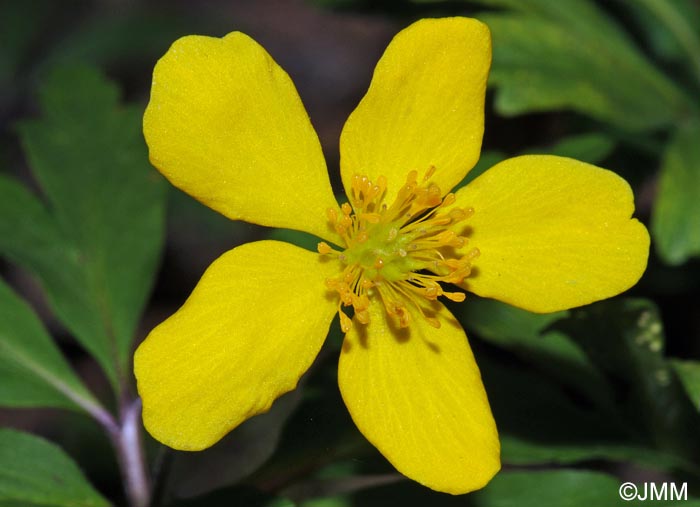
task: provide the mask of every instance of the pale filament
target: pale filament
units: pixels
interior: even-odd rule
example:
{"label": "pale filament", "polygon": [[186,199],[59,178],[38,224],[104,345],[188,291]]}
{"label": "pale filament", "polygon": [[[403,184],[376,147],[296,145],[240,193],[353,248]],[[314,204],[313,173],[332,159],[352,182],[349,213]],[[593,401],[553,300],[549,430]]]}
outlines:
{"label": "pale filament", "polygon": [[429,181],[436,169],[432,166],[424,176],[421,185],[417,180],[417,171],[411,171],[392,204],[388,206],[383,202],[387,186],[387,177],[379,176],[374,184],[367,176],[353,175],[351,183],[350,200],[352,204],[344,203],[340,208],[327,210],[327,218],[344,243],[345,249],[340,252],[324,242],[318,243],[318,252],[322,255],[335,257],[345,266],[340,276],[326,280],[327,288],[338,293],[338,308],[342,331],[350,331],[352,320],[343,312],[342,307],[353,306],[355,320],[362,324],[368,324],[370,320],[369,310],[370,298],[379,297],[387,314],[401,327],[408,327],[412,320],[407,305],[412,305],[431,326],[440,327],[440,322],[426,312],[430,302],[435,301],[441,296],[460,302],[466,298],[463,292],[446,292],[440,283],[460,284],[471,274],[472,262],[479,256],[479,250],[475,248],[463,251],[469,239],[455,232],[455,225],[474,215],[474,209],[453,207],[456,197],[451,193],[442,198],[439,187]]}

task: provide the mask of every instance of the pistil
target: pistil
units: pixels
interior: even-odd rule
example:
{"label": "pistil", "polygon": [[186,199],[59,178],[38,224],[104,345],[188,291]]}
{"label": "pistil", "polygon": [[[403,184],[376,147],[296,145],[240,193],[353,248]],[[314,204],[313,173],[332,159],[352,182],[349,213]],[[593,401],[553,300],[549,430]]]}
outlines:
{"label": "pistil", "polygon": [[436,169],[432,167],[426,172],[421,185],[417,180],[417,171],[411,171],[392,204],[388,206],[383,202],[387,186],[387,178],[381,175],[374,184],[367,176],[353,175],[349,197],[351,204],[344,203],[340,209],[328,209],[327,216],[331,225],[343,240],[345,249],[339,252],[323,241],[318,246],[318,252],[322,255],[337,257],[344,267],[339,277],[326,279],[327,288],[338,293],[338,309],[343,332],[350,331],[352,320],[343,312],[342,307],[352,306],[356,320],[362,324],[369,324],[369,299],[378,297],[383,303],[386,313],[394,319],[399,327],[409,327],[411,319],[408,305],[412,305],[431,326],[440,327],[439,321],[426,313],[429,303],[443,296],[453,301],[464,301],[465,295],[461,292],[446,292],[440,283],[459,284],[470,275],[472,263],[479,255],[478,249],[473,248],[458,256],[457,251],[463,251],[469,240],[455,231],[455,225],[473,216],[474,209],[454,207],[455,196],[451,193],[442,198],[439,186],[428,182]]}

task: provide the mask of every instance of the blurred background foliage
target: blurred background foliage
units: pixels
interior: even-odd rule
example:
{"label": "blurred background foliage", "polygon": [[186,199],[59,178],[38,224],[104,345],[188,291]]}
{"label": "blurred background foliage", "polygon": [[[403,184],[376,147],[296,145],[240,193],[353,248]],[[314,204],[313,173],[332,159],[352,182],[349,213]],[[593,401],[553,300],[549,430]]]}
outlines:
{"label": "blurred background foliage", "polygon": [[375,63],[394,33],[420,17],[463,15],[478,17],[492,29],[494,51],[482,159],[463,184],[506,156],[537,152],[569,156],[612,169],[630,181],[635,191],[638,217],[650,227],[653,244],[648,271],[636,287],[620,297],[566,312],[539,316],[470,295],[464,304],[451,306],[470,336],[501,434],[504,469],[483,491],[461,497],[443,496],[404,479],[358,434],[335,387],[340,330],[335,326],[321,354],[297,390],[282,397],[268,413],[249,420],[210,450],[194,454],[171,451],[145,437],[155,505],[207,506],[326,507],[405,505],[502,507],[618,505],[617,487],[624,481],[687,482],[690,506],[700,506],[700,81],[700,3],[696,0],[448,0],[265,0],[261,1],[3,0],[0,11],[0,311],[0,506],[96,506],[125,504],[116,457],[95,419],[103,407],[116,413],[133,394],[131,351],[152,327],[180,306],[207,265],[224,251],[246,241],[275,236],[314,249],[313,239],[297,233],[230,222],[167,186],[149,164],[141,133],[141,115],[147,99],[152,66],[178,36],[196,33],[218,36],[239,29],[256,38],[292,76],[320,136],[335,186],[339,192],[337,140],[344,121],[366,89]]}

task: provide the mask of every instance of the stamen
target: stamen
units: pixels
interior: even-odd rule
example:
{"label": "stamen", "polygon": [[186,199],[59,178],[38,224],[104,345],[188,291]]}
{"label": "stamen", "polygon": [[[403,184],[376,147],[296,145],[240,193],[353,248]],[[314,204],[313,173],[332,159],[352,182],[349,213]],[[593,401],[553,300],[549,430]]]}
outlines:
{"label": "stamen", "polygon": [[318,253],[322,255],[327,255],[334,251],[333,250],[328,244],[324,242],[320,242],[319,244],[318,242],[317,249]]}
{"label": "stamen", "polygon": [[471,273],[472,262],[480,255],[477,248],[465,249],[469,239],[455,230],[455,225],[471,217],[475,209],[455,207],[456,197],[452,192],[443,197],[440,188],[430,181],[437,169],[431,165],[418,184],[418,171],[413,170],[409,172],[393,203],[388,205],[384,201],[388,180],[380,175],[374,184],[367,176],[355,175],[351,178],[349,193],[350,203],[345,203],[338,209],[327,209],[327,218],[344,243],[345,249],[340,252],[324,242],[318,244],[317,249],[320,255],[336,257],[344,267],[339,276],[325,280],[327,288],[338,294],[338,310],[343,331],[348,332],[352,325],[352,320],[340,307],[353,306],[354,320],[364,325],[370,323],[369,305],[372,298],[380,298],[387,315],[394,319],[399,328],[411,325],[411,307],[432,327],[440,328],[440,321],[429,315],[428,306],[442,296],[457,303],[465,300],[465,293],[444,291],[441,283],[461,284]]}

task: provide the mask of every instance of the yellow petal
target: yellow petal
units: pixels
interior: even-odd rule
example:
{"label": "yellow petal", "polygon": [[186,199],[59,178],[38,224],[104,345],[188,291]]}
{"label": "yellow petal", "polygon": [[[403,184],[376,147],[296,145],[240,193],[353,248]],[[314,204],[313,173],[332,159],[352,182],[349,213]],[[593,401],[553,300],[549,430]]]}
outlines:
{"label": "yellow petal", "polygon": [[500,468],[500,447],[497,432],[478,369],[462,328],[442,305],[436,304],[441,324],[439,330],[432,327],[419,315],[412,311],[410,328],[399,330],[386,320],[382,304],[374,301],[370,307],[370,323],[366,327],[356,322],[345,338],[339,366],[339,384],[343,398],[357,426],[365,436],[401,473],[433,489],[454,494],[461,494],[483,487]]}
{"label": "yellow petal", "polygon": [[630,218],[634,210],[633,195],[628,183],[613,172],[568,158],[539,155],[512,158],[498,164],[457,192],[457,206],[474,207],[475,213],[467,222],[469,241],[467,248],[477,247],[481,255],[474,261],[475,271],[466,281],[466,288],[479,295],[494,298],[534,312],[552,312],[582,305],[619,294],[635,284],[646,269],[650,238],[645,227],[635,219]]}
{"label": "yellow petal", "polygon": [[324,280],[338,269],[332,262],[320,260],[318,255],[283,242],[263,241],[244,245],[227,252],[210,266],[182,308],[152,331],[135,353],[135,373],[143,403],[143,417],[146,428],[154,438],[171,447],[183,450],[199,450],[210,446],[247,418],[268,410],[277,397],[295,388],[297,381],[313,361],[324,340],[336,310],[336,302],[325,297]]}
{"label": "yellow petal", "polygon": [[263,48],[245,34],[234,32],[221,39],[201,36],[188,36],[177,40],[155,67],[150,101],[144,116],[144,133],[150,152],[151,161],[173,184],[227,217],[272,226],[302,230],[330,240],[337,239],[327,226],[326,209],[337,205],[332,193],[320,144],[292,81]]}
{"label": "yellow petal", "polygon": [[420,178],[433,165],[436,170],[431,180],[438,185],[444,194],[460,181],[478,160],[483,133],[485,89],[491,58],[491,44],[489,29],[477,20],[466,18],[447,18],[443,19],[424,19],[413,24],[395,36],[377,65],[368,91],[345,125],[340,140],[341,174],[348,195],[353,174],[368,175],[373,182],[380,174],[388,177],[387,202],[391,203],[410,170],[417,170]]}

